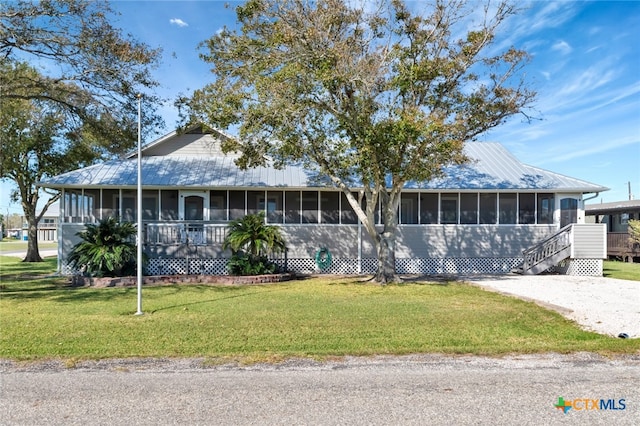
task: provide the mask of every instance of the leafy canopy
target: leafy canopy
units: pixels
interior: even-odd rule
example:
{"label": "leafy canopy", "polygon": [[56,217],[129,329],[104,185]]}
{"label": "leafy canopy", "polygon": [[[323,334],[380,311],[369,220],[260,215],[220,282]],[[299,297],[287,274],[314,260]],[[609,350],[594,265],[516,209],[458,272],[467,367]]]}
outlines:
{"label": "leafy canopy", "polygon": [[[19,0],[0,3],[0,84],[3,100],[14,99],[45,101],[59,112],[64,114],[69,137],[75,132],[74,142],[84,137],[91,137],[100,155],[129,150],[136,139],[137,123],[137,94],[142,93],[145,99],[145,128],[162,124],[161,118],[154,112],[158,100],[151,92],[157,85],[151,75],[151,70],[158,65],[160,51],[142,44],[112,25],[116,14],[105,0],[46,0],[40,1]],[[37,71],[32,64],[38,64]]]}
{"label": "leafy canopy", "polygon": [[[184,121],[200,121],[226,129],[237,126],[239,138],[226,140],[222,149],[240,151],[239,167],[255,167],[272,161],[275,166],[296,162],[329,177],[334,185],[342,190],[377,247],[379,264],[379,281],[385,281],[393,271],[394,243],[401,189],[410,181],[427,181],[442,175],[445,166],[465,163],[464,144],[516,114],[524,113],[536,95],[526,86],[522,69],[529,59],[527,53],[511,47],[500,51],[492,47],[498,28],[517,10],[506,2],[488,3],[482,8],[476,1],[446,0],[411,3],[412,10],[400,0],[382,0],[378,2],[335,0],[251,0],[237,8],[238,30],[224,29],[205,42],[201,57],[210,64],[215,80],[182,101]],[[382,231],[375,227],[374,212],[381,211]],[[365,197],[364,208],[352,192],[355,188]]]}

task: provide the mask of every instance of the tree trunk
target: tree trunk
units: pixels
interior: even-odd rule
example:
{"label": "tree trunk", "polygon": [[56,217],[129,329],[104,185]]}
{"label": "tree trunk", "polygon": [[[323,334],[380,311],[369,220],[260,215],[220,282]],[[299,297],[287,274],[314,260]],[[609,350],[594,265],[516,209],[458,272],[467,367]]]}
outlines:
{"label": "tree trunk", "polygon": [[37,233],[37,220],[34,213],[27,216],[28,226],[28,241],[26,257],[23,261],[26,262],[41,262],[43,261],[39,253]]}
{"label": "tree trunk", "polygon": [[390,197],[390,194],[383,192],[381,195],[381,211],[383,220],[384,228],[376,237],[376,246],[378,257],[378,269],[375,278],[376,282],[383,284],[400,281],[395,269],[395,249],[397,226],[398,221],[397,214],[397,207],[396,197]]}
{"label": "tree trunk", "polygon": [[375,277],[375,281],[382,284],[393,282],[398,282],[399,278],[396,273],[395,268],[395,233],[386,231],[386,230],[378,235],[377,249],[378,259],[378,267]]}

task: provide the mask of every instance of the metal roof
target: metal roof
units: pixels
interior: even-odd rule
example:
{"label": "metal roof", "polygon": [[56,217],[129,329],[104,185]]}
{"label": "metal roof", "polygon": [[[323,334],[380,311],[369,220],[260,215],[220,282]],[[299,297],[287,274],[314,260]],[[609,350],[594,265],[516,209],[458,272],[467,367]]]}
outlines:
{"label": "metal roof", "polygon": [[[233,188],[321,188],[332,187],[330,181],[316,172],[299,166],[289,166],[281,170],[269,167],[241,170],[235,165],[233,157],[205,157],[151,156],[142,158],[142,184],[148,187],[159,187],[208,188],[214,187]],[[465,148],[467,155],[474,160],[468,165],[447,167],[445,177],[427,182],[410,182],[405,185],[405,189],[446,190],[544,190],[580,192],[602,192],[609,188],[523,164],[510,153],[500,143],[468,142]],[[45,179],[38,185],[53,188],[76,187],[135,187],[137,183],[137,160],[133,158],[106,162]]]}
{"label": "metal roof", "polygon": [[636,211],[640,210],[640,200],[625,200],[627,201],[622,201],[603,203],[585,205],[585,213],[589,215],[605,214],[619,212],[627,212]]}

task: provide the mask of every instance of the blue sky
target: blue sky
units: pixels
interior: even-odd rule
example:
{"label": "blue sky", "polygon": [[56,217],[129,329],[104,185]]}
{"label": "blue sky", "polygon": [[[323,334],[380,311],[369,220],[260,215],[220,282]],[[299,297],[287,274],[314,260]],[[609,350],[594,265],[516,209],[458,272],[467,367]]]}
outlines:
{"label": "blue sky", "polygon": [[[537,120],[527,124],[519,116],[478,139],[500,142],[525,163],[611,188],[590,202],[627,200],[629,181],[635,199],[640,198],[640,40],[640,1],[610,1],[581,2],[575,1],[535,1],[526,4],[529,8],[510,20],[499,35],[498,47],[514,46],[528,51],[533,57],[527,68],[528,80],[539,95],[534,105]],[[178,94],[187,94],[213,80],[207,65],[198,58],[198,44],[212,36],[225,25],[232,28],[236,25],[234,7],[238,2],[218,1],[116,1],[111,4],[121,15],[115,24],[141,41],[163,50],[163,61],[155,75],[161,86],[157,94],[170,100],[159,109],[167,124],[166,133],[174,128],[178,117],[172,101]],[[21,212],[17,204],[9,205],[6,195],[8,186],[3,183],[0,212]],[[419,7],[419,2],[411,2],[413,6]]]}

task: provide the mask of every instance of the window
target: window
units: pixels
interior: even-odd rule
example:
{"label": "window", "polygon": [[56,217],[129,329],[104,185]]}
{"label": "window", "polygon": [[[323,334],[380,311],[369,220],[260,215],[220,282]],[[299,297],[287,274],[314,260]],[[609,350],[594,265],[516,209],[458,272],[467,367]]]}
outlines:
{"label": "window", "polygon": [[84,192],[87,221],[90,222],[95,222],[100,219],[100,189],[86,189]]}
{"label": "window", "polygon": [[[341,193],[341,224],[358,224],[358,219],[356,214],[348,200],[346,194]],[[358,193],[352,193],[356,200],[358,200]]]}
{"label": "window", "polygon": [[440,223],[445,224],[458,224],[458,193],[442,193],[441,198]]}
{"label": "window", "polygon": [[313,191],[302,191],[302,223],[318,223],[318,193]]}
{"label": "window", "polygon": [[[142,190],[142,219],[147,221],[152,220],[158,220],[159,216],[158,203],[158,190]],[[136,218],[137,221],[137,215]]]}
{"label": "window", "polygon": [[499,224],[516,224],[517,216],[517,194],[513,193],[500,193],[499,196]]}
{"label": "window", "polygon": [[137,214],[136,207],[137,190],[122,190],[121,193],[122,197],[118,206],[118,207],[121,212],[121,221],[135,222]]}
{"label": "window", "polygon": [[497,193],[480,193],[480,224],[497,224]]}
{"label": "window", "polygon": [[67,222],[76,223],[82,222],[83,218],[83,212],[84,208],[81,190],[67,189],[64,195],[64,215]]}
{"label": "window", "polygon": [[301,197],[301,193],[298,191],[286,191],[285,194],[285,223],[292,224],[299,224],[301,221],[300,209]]}
{"label": "window", "polygon": [[[119,190],[109,189],[103,189],[102,194],[102,219],[113,217],[118,218],[119,216],[118,202],[119,194]],[[177,200],[176,202],[176,210],[177,208]]]}
{"label": "window", "polygon": [[538,194],[537,210],[538,214],[538,224],[553,224],[554,204],[554,194]]}
{"label": "window", "polygon": [[265,208],[264,201],[265,191],[247,191],[246,195],[247,205],[247,215],[256,214],[259,212],[265,212]]}
{"label": "window", "polygon": [[209,210],[210,220],[215,221],[227,221],[227,191],[210,191],[209,206]]}
{"label": "window", "polygon": [[424,193],[420,195],[420,224],[438,224],[438,193]]}
{"label": "window", "polygon": [[178,190],[161,190],[161,220],[178,220],[179,216],[178,197]]}
{"label": "window", "polygon": [[473,194],[465,193],[461,193],[460,196],[460,224],[478,224],[478,194],[474,193]]}
{"label": "window", "polygon": [[229,220],[235,220],[243,218],[245,215],[245,191],[229,191],[228,195],[229,199]]}
{"label": "window", "polygon": [[535,224],[535,194],[525,193],[520,193],[519,196],[519,214],[518,223],[523,224]]}
{"label": "window", "polygon": [[[280,191],[267,191],[266,209],[267,211],[266,215],[268,223],[283,223],[283,193]],[[264,208],[264,197],[262,198],[260,207]]]}
{"label": "window", "polygon": [[320,192],[321,204],[320,203],[321,215],[321,222],[329,224],[339,224],[339,197],[340,193],[336,192]]}
{"label": "window", "polygon": [[400,224],[418,224],[418,193],[401,193],[400,210]]}

